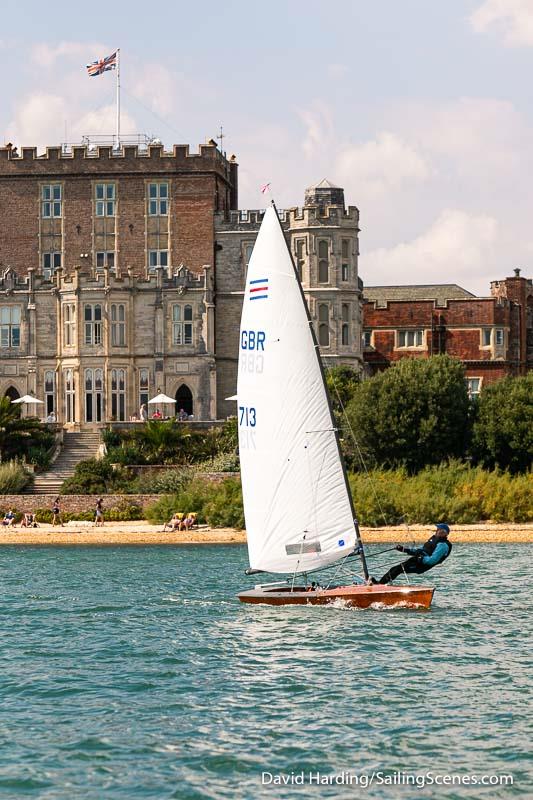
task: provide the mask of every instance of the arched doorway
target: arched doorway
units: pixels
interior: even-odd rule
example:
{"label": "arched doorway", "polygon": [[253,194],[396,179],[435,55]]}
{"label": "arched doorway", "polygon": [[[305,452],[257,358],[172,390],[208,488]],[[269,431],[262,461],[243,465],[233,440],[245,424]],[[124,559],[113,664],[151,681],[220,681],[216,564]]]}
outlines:
{"label": "arched doorway", "polygon": [[193,414],[193,398],[191,390],[183,383],[178,389],[175,395],[176,404],[175,408],[177,417],[182,409],[190,416]]}
{"label": "arched doorway", "polygon": [[15,387],[11,386],[5,391],[5,392],[4,396],[9,398],[12,401],[20,398],[20,395],[18,391]]}

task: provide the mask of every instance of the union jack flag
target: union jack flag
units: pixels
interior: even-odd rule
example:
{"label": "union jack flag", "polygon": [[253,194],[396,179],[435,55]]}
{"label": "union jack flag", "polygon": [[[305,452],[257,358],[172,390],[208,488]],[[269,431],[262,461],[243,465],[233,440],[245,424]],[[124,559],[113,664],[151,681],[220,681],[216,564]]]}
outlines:
{"label": "union jack flag", "polygon": [[94,77],[102,74],[107,71],[116,69],[117,63],[117,53],[116,51],[112,54],[99,60],[86,65],[89,76]]}

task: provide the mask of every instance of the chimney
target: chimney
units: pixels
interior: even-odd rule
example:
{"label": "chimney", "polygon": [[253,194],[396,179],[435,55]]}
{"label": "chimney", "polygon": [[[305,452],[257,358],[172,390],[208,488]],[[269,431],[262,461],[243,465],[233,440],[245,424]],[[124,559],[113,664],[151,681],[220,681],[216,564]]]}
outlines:
{"label": "chimney", "polygon": [[514,274],[516,278],[520,277],[521,268],[514,268]]}

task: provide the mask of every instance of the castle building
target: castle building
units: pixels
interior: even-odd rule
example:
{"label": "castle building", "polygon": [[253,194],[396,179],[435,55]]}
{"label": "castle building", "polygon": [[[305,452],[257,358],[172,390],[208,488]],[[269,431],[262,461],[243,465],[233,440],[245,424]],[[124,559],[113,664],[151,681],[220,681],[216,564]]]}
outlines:
{"label": "castle building", "polygon": [[487,297],[477,297],[455,284],[364,287],[364,317],[363,340],[365,367],[368,375],[388,367],[403,358],[425,358],[435,354],[448,354],[463,361],[470,395],[478,394],[483,386],[508,375],[522,375],[533,368],[533,281],[520,275],[520,270],[516,269],[513,276],[491,283],[491,294]]}
{"label": "castle building", "polygon": [[[233,156],[229,161],[212,140],[193,155],[181,144],[168,153],[160,144],[123,144],[119,151],[110,146],[49,147],[42,156],[33,148],[0,147],[0,394],[15,398],[29,393],[44,401],[43,417],[53,416],[68,429],[82,429],[130,419],[148,399],[161,391],[175,399],[175,410],[184,409],[196,419],[213,420],[235,412],[234,404],[226,399],[235,393],[238,358],[238,331],[247,265],[261,221],[261,211],[238,211],[238,166]],[[304,206],[279,213],[303,283],[324,361],[361,367],[361,285],[357,271],[358,243],[358,209],[345,207],[343,190],[325,181],[307,190]]]}

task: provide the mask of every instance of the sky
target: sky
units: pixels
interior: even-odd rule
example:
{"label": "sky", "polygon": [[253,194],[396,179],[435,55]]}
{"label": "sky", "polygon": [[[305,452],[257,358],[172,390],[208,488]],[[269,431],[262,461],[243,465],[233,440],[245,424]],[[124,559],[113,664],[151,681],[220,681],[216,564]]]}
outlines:
{"label": "sky", "polygon": [[0,64],[1,70],[0,137],[19,146],[38,146],[80,141],[84,134],[113,134],[115,122],[115,74],[89,78],[84,65],[121,47],[122,132],[155,135],[167,145],[190,144],[192,152],[224,127],[224,149],[240,162],[240,208],[259,208],[266,202],[258,187],[269,181],[278,207],[302,205],[306,187],[326,178],[345,189],[346,204],[360,208],[360,274],[366,285],[417,283],[457,283],[481,296],[490,293],[490,281],[507,277],[518,266],[530,278],[533,274],[533,79],[533,0],[337,0],[334,4],[315,0],[271,0],[267,3],[204,0],[201,4],[161,1],[155,4],[118,0],[104,6],[63,0],[23,2],[0,28]]}

